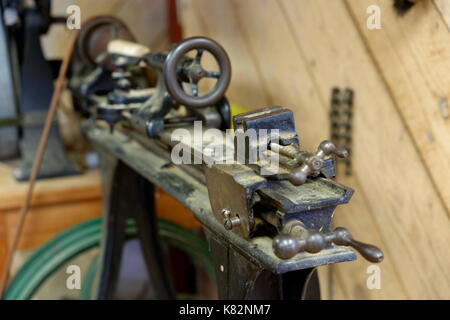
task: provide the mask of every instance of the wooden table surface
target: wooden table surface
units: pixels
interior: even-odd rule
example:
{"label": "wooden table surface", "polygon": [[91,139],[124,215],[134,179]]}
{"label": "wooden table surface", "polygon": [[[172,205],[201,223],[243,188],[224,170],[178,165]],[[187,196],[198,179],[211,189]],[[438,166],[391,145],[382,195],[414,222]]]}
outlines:
{"label": "wooden table surface", "polygon": [[[63,230],[81,222],[100,215],[102,211],[100,176],[97,170],[89,170],[82,174],[74,176],[39,180],[36,184],[31,209],[28,214],[19,246],[19,250],[36,248]],[[10,245],[17,226],[20,211],[27,187],[27,182],[17,182],[12,175],[15,166],[0,162],[0,268],[3,268],[4,258]]]}
{"label": "wooden table surface", "polygon": [[[32,206],[27,216],[26,222],[19,245],[19,250],[33,249],[38,247],[62,231],[74,225],[98,216],[102,215],[101,179],[98,170],[87,170],[82,174],[73,176],[39,180],[36,184],[32,202]],[[11,175],[16,166],[0,162],[0,269],[3,265],[5,255],[11,243],[18,221],[19,213],[27,188],[27,182],[17,182]],[[158,188],[155,195],[158,215],[188,228],[199,228],[199,224],[193,217],[192,213],[186,209],[179,203]]]}

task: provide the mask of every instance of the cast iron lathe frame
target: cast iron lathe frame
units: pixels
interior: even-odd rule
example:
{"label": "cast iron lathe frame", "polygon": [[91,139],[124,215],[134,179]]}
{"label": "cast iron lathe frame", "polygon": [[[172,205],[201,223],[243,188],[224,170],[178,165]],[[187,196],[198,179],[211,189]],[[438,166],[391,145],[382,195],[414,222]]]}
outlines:
{"label": "cast iron lathe frame", "polygon": [[[105,199],[105,237],[103,245],[102,269],[98,297],[102,299],[111,298],[117,281],[121,247],[124,239],[124,225],[126,217],[131,213],[138,214],[137,223],[146,255],[146,259],[152,279],[162,283],[154,284],[160,294],[159,298],[173,298],[173,293],[165,273],[155,228],[156,224],[153,197],[153,185],[157,185],[189,209],[202,224],[208,236],[215,264],[220,298],[229,299],[270,298],[274,299],[287,298],[295,299],[306,297],[303,289],[317,266],[352,260],[357,258],[351,249],[339,246],[333,246],[315,254],[303,252],[288,260],[279,259],[273,252],[271,239],[267,237],[258,237],[249,241],[226,229],[216,218],[212,212],[207,187],[202,172],[195,169],[195,173],[181,166],[168,166],[170,159],[169,152],[163,153],[157,142],[145,141],[142,145],[139,137],[132,137],[116,129],[112,135],[106,126],[98,126],[87,120],[83,129],[101,156]],[[348,188],[340,199],[335,199],[335,203],[315,210],[317,215],[324,213],[329,216],[337,202],[346,203],[352,193]]]}
{"label": "cast iron lathe frame", "polygon": [[[281,164],[278,170],[261,175],[265,165],[261,158],[255,163],[236,157],[229,163],[220,163],[224,156],[215,157],[205,151],[206,141],[183,143],[204,161],[193,165],[184,164],[174,165],[171,161],[171,150],[175,144],[171,139],[171,133],[177,128],[192,130],[193,120],[201,120],[205,127],[228,128],[230,119],[228,103],[224,94],[230,80],[231,70],[229,60],[223,48],[211,39],[197,37],[185,40],[166,53],[151,54],[147,48],[131,42],[116,40],[109,42],[107,53],[95,58],[99,65],[86,75],[75,60],[71,84],[77,106],[89,118],[82,124],[82,129],[100,155],[104,193],[104,238],[102,242],[100,271],[96,291],[98,299],[112,298],[117,283],[122,247],[125,237],[125,221],[129,216],[135,219],[145,259],[157,297],[161,299],[174,298],[174,292],[167,274],[156,229],[154,197],[154,186],[158,186],[188,208],[201,223],[208,239],[216,271],[220,299],[304,299],[321,297],[315,267],[357,259],[355,253],[346,246],[352,246],[370,261],[379,262],[384,257],[378,248],[357,242],[345,228],[331,229],[333,212],[337,205],[348,203],[354,191],[334,182],[334,155],[344,157],[346,152],[337,148],[330,142],[324,141],[314,154],[301,150],[291,111],[278,106],[238,115],[234,118],[235,142],[250,129],[264,129],[277,134],[278,142],[266,144],[266,152],[279,155]],[[147,87],[132,87],[133,78],[128,68],[135,67],[143,62],[158,73],[156,88],[149,91]],[[217,60],[220,71],[213,73],[202,68],[200,60],[204,51],[209,51]],[[197,84],[202,77],[217,78],[217,85],[208,93],[200,97]],[[191,84],[190,96],[181,87],[183,81]],[[188,58],[184,55],[190,50],[197,50],[196,58]],[[247,152],[256,146],[244,139]],[[112,20],[104,23],[117,23]]]}

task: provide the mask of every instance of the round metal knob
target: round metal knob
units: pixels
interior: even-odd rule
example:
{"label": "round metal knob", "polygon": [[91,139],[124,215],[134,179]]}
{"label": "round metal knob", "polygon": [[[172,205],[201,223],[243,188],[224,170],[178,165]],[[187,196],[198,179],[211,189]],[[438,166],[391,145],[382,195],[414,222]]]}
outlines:
{"label": "round metal knob", "polygon": [[303,233],[304,237],[300,238],[296,237],[290,234],[281,234],[276,236],[273,240],[272,244],[275,255],[281,259],[289,259],[293,257],[302,250],[310,253],[317,253],[324,249],[328,244],[333,243],[337,245],[350,246],[356,250],[367,260],[374,263],[381,262],[384,257],[383,252],[375,246],[354,240],[351,234],[346,228],[338,227],[333,232],[325,233],[305,229]]}
{"label": "round metal knob", "polygon": [[[202,37],[192,37],[181,42],[173,48],[167,57],[163,72],[164,76],[165,84],[170,95],[179,103],[189,107],[205,107],[214,105],[222,99],[231,79],[231,64],[228,56],[225,50],[218,43],[211,39]],[[216,60],[220,70],[219,72],[212,72],[204,70],[200,61],[204,51],[210,52]],[[216,86],[209,92],[199,97],[198,90],[198,82],[203,78],[217,78]],[[197,50],[197,54],[191,64],[180,69],[179,65],[185,54],[192,50]],[[179,79],[178,75],[180,71],[189,78],[191,85],[191,95],[185,92]]]}
{"label": "round metal knob", "polygon": [[324,158],[330,155],[334,154],[339,157],[344,158],[348,156],[348,151],[341,148],[337,148],[333,142],[326,140],[321,142],[315,154],[305,152],[299,159],[302,163],[300,167],[296,168],[290,172],[288,179],[293,185],[298,186],[303,185],[306,181],[308,176],[318,173],[322,168],[324,164]]}

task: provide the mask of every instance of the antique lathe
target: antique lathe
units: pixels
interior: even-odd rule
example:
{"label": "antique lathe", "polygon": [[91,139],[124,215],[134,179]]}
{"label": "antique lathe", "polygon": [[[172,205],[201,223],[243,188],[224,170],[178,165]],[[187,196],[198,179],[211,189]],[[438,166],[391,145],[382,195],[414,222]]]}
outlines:
{"label": "antique lathe", "polygon": [[[230,105],[224,95],[231,78],[231,65],[225,50],[213,40],[201,37],[189,38],[172,47],[169,52],[152,53],[149,48],[133,42],[126,29],[120,22],[110,18],[101,18],[86,26],[81,33],[69,83],[77,110],[85,117],[82,129],[100,156],[104,190],[104,237],[102,245],[101,268],[96,294],[99,299],[111,298],[117,282],[122,245],[125,238],[124,226],[128,217],[135,219],[148,270],[158,298],[173,298],[174,294],[166,272],[156,229],[154,202],[154,185],[159,187],[190,209],[203,226],[214,262],[220,299],[303,299],[320,297],[315,267],[353,260],[357,258],[350,246],[371,262],[382,262],[383,254],[377,247],[354,240],[347,228],[332,228],[333,211],[338,205],[348,203],[354,190],[335,182],[335,157],[346,157],[347,152],[324,140],[313,154],[302,150],[292,111],[282,107],[271,107],[240,114],[231,119]],[[202,56],[207,52],[214,57],[219,70],[209,71],[202,66]],[[202,79],[213,79],[216,83],[208,92],[202,94]],[[99,36],[112,27],[115,35],[107,34],[108,41],[99,41]],[[232,121],[235,131],[229,130]]]}

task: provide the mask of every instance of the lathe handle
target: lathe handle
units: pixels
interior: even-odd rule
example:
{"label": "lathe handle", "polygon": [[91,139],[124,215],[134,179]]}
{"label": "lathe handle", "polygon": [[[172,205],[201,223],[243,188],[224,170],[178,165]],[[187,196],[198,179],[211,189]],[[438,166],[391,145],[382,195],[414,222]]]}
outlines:
{"label": "lathe handle", "polygon": [[333,231],[329,233],[324,233],[316,231],[305,230],[301,239],[290,234],[283,234],[276,236],[273,240],[273,249],[276,256],[282,259],[290,259],[302,250],[310,253],[316,253],[324,249],[328,244],[333,243],[337,245],[350,246],[356,250],[367,260],[374,263],[381,262],[384,257],[383,252],[375,246],[354,240],[350,232],[346,229],[342,227],[338,227]]}
{"label": "lathe handle", "polygon": [[335,144],[330,141],[326,140],[321,142],[315,154],[308,153],[304,153],[299,159],[303,165],[293,170],[289,175],[288,179],[293,185],[297,186],[301,185],[305,183],[309,175],[313,174],[316,172],[320,171],[323,166],[325,158],[333,154],[340,158],[346,158],[348,155],[348,151],[342,148],[337,148]]}
{"label": "lathe handle", "polygon": [[356,250],[367,260],[371,262],[377,263],[382,261],[384,257],[383,253],[378,247],[355,240],[347,229],[342,227],[338,227],[333,231],[335,234],[335,239],[332,241],[337,245],[350,246]]}

